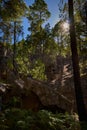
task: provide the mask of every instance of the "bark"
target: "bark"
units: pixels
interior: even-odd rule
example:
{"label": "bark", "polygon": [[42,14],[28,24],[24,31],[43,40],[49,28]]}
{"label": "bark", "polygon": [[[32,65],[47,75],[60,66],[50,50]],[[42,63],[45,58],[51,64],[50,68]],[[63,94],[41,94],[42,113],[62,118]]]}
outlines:
{"label": "bark", "polygon": [[16,49],[16,22],[14,22],[14,40],[13,53],[13,70],[15,73],[15,61]]}
{"label": "bark", "polygon": [[70,34],[71,46],[72,58],[73,68],[74,80],[75,92],[76,98],[77,108],[80,122],[81,121],[87,121],[87,114],[85,109],[85,105],[84,104],[82,91],[81,84],[80,76],[79,61],[77,49],[76,35],[75,32],[74,20],[73,5],[73,0],[68,0],[69,9],[69,13],[70,27]]}

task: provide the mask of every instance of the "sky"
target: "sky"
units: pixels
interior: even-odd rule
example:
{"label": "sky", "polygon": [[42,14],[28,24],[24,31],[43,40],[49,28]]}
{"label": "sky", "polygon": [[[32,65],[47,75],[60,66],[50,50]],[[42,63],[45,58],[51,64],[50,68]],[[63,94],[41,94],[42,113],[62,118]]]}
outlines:
{"label": "sky", "polygon": [[[43,0],[47,3],[48,7],[49,12],[50,10],[51,16],[47,22],[44,24],[49,23],[50,23],[51,28],[52,27],[58,22],[59,18],[58,4],[59,0]],[[24,36],[25,38],[27,34],[29,34],[28,30],[27,29],[29,26],[28,20],[26,19],[24,19],[23,24],[24,28],[24,32],[25,32]],[[26,4],[28,5],[32,5],[34,2],[34,0],[25,0]]]}

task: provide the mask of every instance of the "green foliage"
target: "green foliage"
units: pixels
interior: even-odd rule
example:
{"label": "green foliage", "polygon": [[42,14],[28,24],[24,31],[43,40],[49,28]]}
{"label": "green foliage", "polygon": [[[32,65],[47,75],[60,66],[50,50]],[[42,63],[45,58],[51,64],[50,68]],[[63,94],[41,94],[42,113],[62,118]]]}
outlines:
{"label": "green foliage", "polygon": [[41,80],[46,80],[46,76],[44,72],[45,72],[45,67],[43,63],[42,64],[41,60],[37,60],[34,65],[34,67],[35,68],[31,69],[30,73],[33,77],[34,78]]}
{"label": "green foliage", "polygon": [[14,20],[19,17],[23,15],[24,15],[25,11],[27,8],[23,0],[5,0],[7,1],[1,0],[0,3],[0,18],[4,20],[5,21]]}
{"label": "green foliage", "polygon": [[81,125],[81,130],[87,130],[87,122],[82,122],[80,123]]}
{"label": "green foliage", "polygon": [[34,46],[29,42],[21,41],[21,42],[17,44],[17,50],[16,57],[16,61],[18,65],[18,69],[19,73],[21,73],[25,75],[32,75],[33,78],[36,78],[41,80],[45,80],[46,78],[44,71],[45,73],[45,66],[44,64],[38,55],[38,54],[40,55],[42,54],[39,54],[36,47]]}
{"label": "green foliage", "polygon": [[46,60],[50,59],[53,63],[53,61],[56,57],[58,51],[58,47],[51,35],[50,31],[49,33],[49,28],[48,30],[44,29],[40,32],[38,32],[33,35],[28,36],[26,41],[24,40],[20,41],[17,45],[16,43],[16,61],[18,65],[18,70],[19,72],[25,74],[23,75],[27,75],[31,74],[33,78],[36,78],[42,80],[46,80],[45,69],[45,64]]}
{"label": "green foliage", "polygon": [[33,33],[40,31],[41,31],[42,27],[41,27],[44,22],[50,17],[50,11],[49,13],[47,5],[44,0],[35,0],[35,2],[31,5],[33,6],[29,6],[29,10],[30,8],[29,12],[28,21],[29,19],[30,23],[31,26],[29,30]]}
{"label": "green foliage", "polygon": [[52,30],[52,33],[54,34],[52,34],[55,40],[58,47],[58,54],[63,56],[70,55],[70,42],[69,33],[69,29],[68,28],[64,28],[64,24],[67,22],[62,19],[61,20],[57,22]]}
{"label": "green foliage", "polygon": [[79,128],[79,124],[78,122],[74,120],[72,116],[66,113],[67,114],[57,114],[59,113],[54,114],[50,112],[45,110],[41,110],[37,113],[35,113],[29,110],[12,109],[9,109],[5,110],[2,114],[1,112],[0,119],[0,129],[5,130],[46,130],[44,129],[49,130],[79,130],[80,126]]}

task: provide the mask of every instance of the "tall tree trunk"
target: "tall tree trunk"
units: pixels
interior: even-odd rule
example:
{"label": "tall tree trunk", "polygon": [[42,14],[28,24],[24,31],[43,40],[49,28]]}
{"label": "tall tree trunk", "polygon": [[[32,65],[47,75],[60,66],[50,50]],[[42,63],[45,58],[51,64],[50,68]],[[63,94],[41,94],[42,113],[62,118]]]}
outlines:
{"label": "tall tree trunk", "polygon": [[14,22],[14,40],[13,53],[13,70],[15,73],[15,61],[16,49],[16,22]]}
{"label": "tall tree trunk", "polygon": [[7,57],[6,52],[7,52],[5,47],[5,43],[3,42],[4,43],[0,42],[0,81],[1,79],[6,80],[7,78],[7,58],[6,55]]}
{"label": "tall tree trunk", "polygon": [[76,98],[77,108],[80,122],[81,121],[87,121],[87,114],[85,109],[85,105],[84,104],[82,91],[81,87],[80,72],[79,65],[79,61],[77,49],[76,36],[75,31],[74,20],[73,5],[73,0],[68,0],[69,12],[70,27],[70,34],[71,46],[72,58],[73,68],[74,78],[75,92]]}
{"label": "tall tree trunk", "polygon": [[84,5],[85,6],[85,10],[86,20],[86,29],[87,27],[87,0]]}
{"label": "tall tree trunk", "polygon": [[4,47],[3,43],[0,42],[0,81],[2,78],[2,74],[4,70],[3,68],[3,64],[4,52]]}

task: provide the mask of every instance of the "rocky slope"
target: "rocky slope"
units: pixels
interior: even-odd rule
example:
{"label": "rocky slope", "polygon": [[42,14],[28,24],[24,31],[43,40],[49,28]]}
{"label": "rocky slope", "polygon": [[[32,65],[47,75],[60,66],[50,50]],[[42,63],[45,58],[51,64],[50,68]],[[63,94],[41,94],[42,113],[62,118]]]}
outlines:
{"label": "rocky slope", "polygon": [[[56,62],[53,64],[48,64],[48,66],[46,66],[46,73],[48,80],[47,82],[40,81],[29,77],[27,77],[24,79],[20,79],[17,77],[12,73],[8,75],[10,82],[11,80],[10,84],[0,84],[0,92],[3,98],[3,102],[6,104],[8,104],[12,96],[13,99],[15,95],[19,101],[20,99],[20,104],[18,101],[19,106],[22,108],[29,109],[29,108],[35,111],[37,111],[40,109],[50,109],[53,111],[62,111],[62,112],[66,111],[70,112],[72,111],[76,111],[75,94],[74,89],[73,74],[72,67],[72,63],[70,58],[58,57],[57,56]],[[86,74],[84,78],[84,76],[80,79],[82,79],[82,87],[86,109],[87,109],[87,85],[86,78],[87,80]]]}

